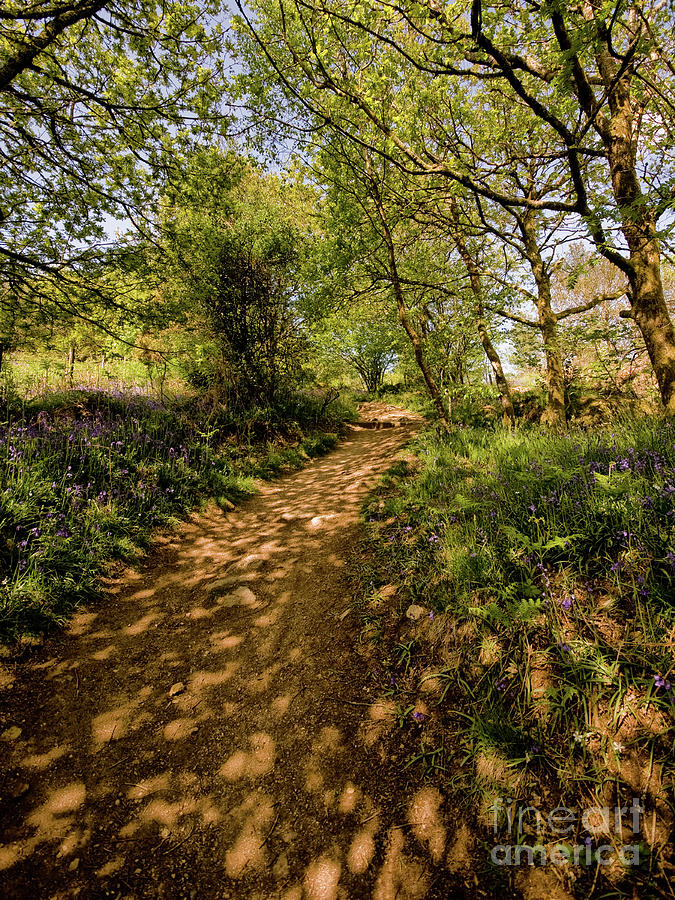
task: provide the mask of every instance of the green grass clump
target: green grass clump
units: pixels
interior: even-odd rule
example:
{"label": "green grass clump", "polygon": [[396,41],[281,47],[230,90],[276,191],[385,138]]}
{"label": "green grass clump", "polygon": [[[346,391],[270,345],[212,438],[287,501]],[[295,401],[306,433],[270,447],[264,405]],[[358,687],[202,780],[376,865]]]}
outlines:
{"label": "green grass clump", "polygon": [[[408,566],[413,589],[431,559],[442,563],[433,570],[438,583],[423,576],[424,597],[442,610],[448,601],[490,595],[496,591],[517,589],[544,597],[547,578],[564,570],[631,594],[635,600],[647,595],[660,604],[672,595],[675,566],[672,537],[675,532],[675,428],[666,423],[618,427],[611,433],[553,435],[537,431],[496,431],[457,428],[446,440],[425,434],[415,447],[422,466],[400,496],[391,499],[380,517],[399,516],[388,534]],[[414,525],[415,547],[411,555],[409,530]]]}

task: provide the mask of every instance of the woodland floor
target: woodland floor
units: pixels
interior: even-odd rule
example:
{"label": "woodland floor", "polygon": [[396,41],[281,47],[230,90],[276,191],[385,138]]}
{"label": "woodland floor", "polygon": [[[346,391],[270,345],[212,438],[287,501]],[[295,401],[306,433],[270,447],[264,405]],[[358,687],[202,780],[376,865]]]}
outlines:
{"label": "woodland floor", "polygon": [[[376,475],[389,467],[419,424],[409,418],[396,428],[355,428],[334,453],[264,486],[255,498],[227,515],[214,508],[193,516],[174,537],[157,546],[140,571],[127,571],[110,583],[101,601],[76,615],[68,629],[16,660],[5,659],[0,674],[0,793],[0,895],[5,898],[279,898],[301,900],[493,897],[467,868],[466,829],[439,788],[423,782],[401,763],[395,716],[359,639],[360,622],[348,610],[347,562],[359,538],[358,511]],[[382,420],[399,421],[404,412],[379,403],[365,412]]]}

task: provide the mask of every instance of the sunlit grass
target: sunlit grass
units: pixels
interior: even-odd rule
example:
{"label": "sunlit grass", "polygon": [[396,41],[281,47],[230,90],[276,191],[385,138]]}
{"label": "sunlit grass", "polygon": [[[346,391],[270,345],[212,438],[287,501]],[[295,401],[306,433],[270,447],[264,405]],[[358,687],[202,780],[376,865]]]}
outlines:
{"label": "sunlit grass", "polygon": [[[665,421],[626,422],[604,430],[556,435],[539,430],[455,429],[446,439],[428,433],[417,439],[414,461],[391,470],[363,512],[378,562],[367,574],[372,590],[395,580],[403,608],[412,601],[436,612],[436,623],[426,625],[427,643],[417,640],[402,666],[398,665],[402,644],[389,653],[398,671],[407,678],[404,696],[413,696],[430,679],[439,681],[438,712],[459,735],[460,761],[451,780],[478,809],[501,795],[526,798],[547,796],[575,808],[641,796],[662,827],[672,818],[673,798],[675,579],[675,426]],[[426,738],[437,746],[442,734]]]}

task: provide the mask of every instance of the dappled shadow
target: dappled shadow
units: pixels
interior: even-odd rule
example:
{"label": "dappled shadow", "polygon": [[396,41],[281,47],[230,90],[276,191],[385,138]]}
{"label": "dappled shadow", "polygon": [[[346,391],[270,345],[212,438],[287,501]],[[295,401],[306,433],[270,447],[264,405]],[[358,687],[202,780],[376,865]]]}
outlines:
{"label": "dappled shadow", "polygon": [[0,851],[0,879],[3,897],[269,897],[329,900],[346,897],[406,898],[463,896],[463,883],[446,864],[457,826],[439,791],[428,786],[406,788],[406,778],[382,748],[396,727],[391,705],[366,678],[365,663],[355,650],[356,626],[340,617],[346,606],[344,563],[355,537],[358,509],[375,475],[389,466],[413,427],[354,431],[334,453],[264,487],[256,498],[228,515],[214,509],[192,518],[172,543],[155,553],[141,573],[130,572],[109,587],[107,597],[95,608],[78,613],[65,635],[50,640],[1,684],[6,724],[22,729],[2,746],[3,818]]}

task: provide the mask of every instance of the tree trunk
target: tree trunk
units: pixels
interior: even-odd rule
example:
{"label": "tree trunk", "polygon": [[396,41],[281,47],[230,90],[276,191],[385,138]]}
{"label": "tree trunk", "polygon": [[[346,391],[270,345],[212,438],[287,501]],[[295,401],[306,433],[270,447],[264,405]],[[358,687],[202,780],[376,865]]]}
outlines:
{"label": "tree trunk", "polygon": [[415,358],[419,368],[422,373],[428,392],[435,406],[441,425],[445,431],[449,431],[449,424],[441,394],[425,359],[422,341],[420,337],[409,318],[402,288],[398,273],[394,243],[377,185],[371,169],[369,157],[366,153],[365,157],[366,167],[371,183],[371,193],[382,227],[382,232],[387,250],[388,257],[390,278],[397,306],[398,317],[412,344]]}
{"label": "tree trunk", "polygon": [[675,416],[675,331],[666,306],[661,279],[659,256],[655,237],[648,246],[644,246],[637,250],[631,250],[631,259],[635,272],[635,278],[630,297],[631,301],[631,313],[642,334],[659,388],[666,415]]}
{"label": "tree trunk", "polygon": [[[475,301],[476,325],[481,343],[492,370],[499,391],[504,423],[515,425],[515,415],[509,385],[503,370],[501,360],[487,330],[485,320],[481,281],[477,264],[469,252],[463,237],[456,225],[451,231],[451,236],[467,270]],[[452,212],[456,222],[456,209],[452,203]]]}
{"label": "tree trunk", "polygon": [[628,117],[633,115],[628,111],[620,111],[612,119],[611,127],[612,135],[607,148],[614,194],[623,216],[622,230],[628,244],[633,273],[629,278],[631,289],[629,295],[632,316],[641,331],[659,388],[663,404],[668,415],[675,416],[675,331],[666,305],[661,277],[660,254],[653,212],[640,204],[642,193],[636,173]]}
{"label": "tree trunk", "polygon": [[551,305],[551,290],[550,277],[538,246],[536,235],[535,212],[529,209],[524,213],[516,218],[523,237],[525,250],[537,287],[537,307],[540,330],[543,338],[546,362],[548,397],[547,409],[544,415],[544,419],[550,427],[564,427],[566,423],[565,390],[562,357],[558,341],[557,319]]}
{"label": "tree trunk", "polygon": [[406,306],[397,271],[395,267],[392,271],[392,284],[394,291],[399,319],[411,342],[417,364],[424,378],[427,389],[437,411],[441,424],[445,430],[449,430],[449,424],[443,403],[442,397],[424,357],[422,342],[415,329],[409,319]]}
{"label": "tree trunk", "polygon": [[74,372],[74,368],[76,356],[76,348],[73,344],[69,348],[67,364],[68,372],[68,382],[71,389],[73,388]]}
{"label": "tree trunk", "polygon": [[[601,30],[604,41],[597,53],[596,60],[600,74],[608,94],[609,118],[598,116],[596,127],[602,138],[610,170],[612,189],[622,220],[622,230],[629,249],[630,269],[627,273],[630,285],[631,315],[641,331],[659,388],[665,410],[668,415],[675,416],[675,331],[665,300],[661,275],[660,252],[653,209],[646,205],[636,170],[636,148],[634,115],[630,89],[630,70],[617,79],[617,63],[609,51],[610,37]],[[594,14],[590,6],[586,15],[592,18]]]}

